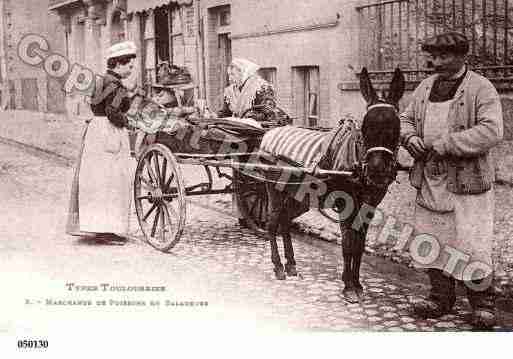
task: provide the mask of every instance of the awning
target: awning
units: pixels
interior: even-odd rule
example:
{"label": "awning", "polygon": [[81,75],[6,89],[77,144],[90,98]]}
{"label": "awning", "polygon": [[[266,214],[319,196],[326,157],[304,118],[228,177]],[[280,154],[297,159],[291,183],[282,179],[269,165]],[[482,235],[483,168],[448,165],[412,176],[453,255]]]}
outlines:
{"label": "awning", "polygon": [[161,6],[170,4],[187,5],[192,4],[193,0],[142,0],[144,1],[138,0],[127,0],[127,13],[132,13],[145,11],[150,9],[154,9]]}
{"label": "awning", "polygon": [[75,3],[80,2],[77,0],[50,0],[49,2],[48,9],[51,10],[55,10],[62,7]]}

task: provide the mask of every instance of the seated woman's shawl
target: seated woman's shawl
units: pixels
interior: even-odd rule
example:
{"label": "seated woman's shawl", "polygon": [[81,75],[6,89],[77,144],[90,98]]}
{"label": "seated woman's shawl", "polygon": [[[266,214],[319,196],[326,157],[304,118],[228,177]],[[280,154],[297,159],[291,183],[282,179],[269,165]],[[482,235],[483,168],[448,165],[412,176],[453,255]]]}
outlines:
{"label": "seated woman's shawl", "polygon": [[224,98],[222,107],[218,114],[219,117],[242,117],[251,118],[256,121],[260,122],[264,121],[275,122],[281,126],[292,123],[285,112],[278,108],[274,89],[272,85],[256,74],[248,78],[240,89],[233,85],[228,86],[224,91]]}

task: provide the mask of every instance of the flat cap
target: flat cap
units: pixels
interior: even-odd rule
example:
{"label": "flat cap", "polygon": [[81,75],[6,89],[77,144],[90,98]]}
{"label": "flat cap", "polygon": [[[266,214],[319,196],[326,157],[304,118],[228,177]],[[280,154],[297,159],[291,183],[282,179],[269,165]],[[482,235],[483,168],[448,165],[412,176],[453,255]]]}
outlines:
{"label": "flat cap", "polygon": [[107,49],[107,59],[115,58],[123,56],[132,55],[136,56],[136,46],[134,42],[130,41],[125,41],[113,45]]}
{"label": "flat cap", "polygon": [[464,54],[468,53],[469,49],[469,43],[467,37],[463,34],[456,32],[452,31],[436,35],[432,37],[426,39],[421,46],[422,51],[430,52],[437,51],[444,51],[459,54]]}

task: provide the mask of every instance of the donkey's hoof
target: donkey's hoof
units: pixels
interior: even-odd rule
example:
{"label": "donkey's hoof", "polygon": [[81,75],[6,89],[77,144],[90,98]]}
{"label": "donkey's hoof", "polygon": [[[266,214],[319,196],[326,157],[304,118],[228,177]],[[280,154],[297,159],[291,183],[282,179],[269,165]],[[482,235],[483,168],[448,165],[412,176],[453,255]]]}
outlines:
{"label": "donkey's hoof", "polygon": [[360,301],[361,301],[365,298],[365,294],[364,290],[362,286],[357,286],[355,289],[356,294]]}
{"label": "donkey's hoof", "polygon": [[285,264],[285,270],[287,275],[290,276],[298,276],[298,271],[297,273],[296,265],[293,265]]}
{"label": "donkey's hoof", "polygon": [[284,280],[286,279],[286,275],[283,268],[284,267],[278,268],[275,267],[274,269],[275,277],[278,280]]}
{"label": "donkey's hoof", "polygon": [[352,304],[355,303],[359,303],[360,299],[355,289],[353,288],[348,288],[350,289],[345,288],[342,292],[342,294],[345,300],[350,303]]}

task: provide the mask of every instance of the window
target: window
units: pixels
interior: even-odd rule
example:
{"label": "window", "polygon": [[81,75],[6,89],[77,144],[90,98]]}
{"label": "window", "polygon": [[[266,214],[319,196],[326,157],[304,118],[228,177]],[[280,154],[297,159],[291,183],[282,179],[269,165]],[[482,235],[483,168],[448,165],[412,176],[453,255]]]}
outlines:
{"label": "window", "polygon": [[302,125],[313,127],[317,126],[319,122],[320,111],[319,92],[320,85],[319,74],[319,66],[302,66],[292,68],[293,75],[292,79],[293,95],[293,100],[296,113],[296,116]]}
{"label": "window", "polygon": [[[170,65],[176,65],[181,67],[185,65],[184,19],[185,13],[184,9],[173,5],[169,5],[155,9],[146,25],[149,31],[153,30],[153,34],[146,35],[147,45],[153,44],[153,49],[151,45],[146,47],[146,58],[147,68],[152,72],[159,68],[160,64],[166,63]],[[152,78],[160,81],[157,73],[153,73]]]}
{"label": "window", "polygon": [[219,25],[222,26],[226,26],[230,25],[231,21],[231,13],[229,8],[227,9],[222,9],[224,10],[220,11],[219,18]]}
{"label": "window", "polygon": [[113,16],[112,20],[111,29],[111,44],[113,44],[124,41],[126,38],[125,30],[124,29],[124,25],[119,12],[118,12]]}
{"label": "window", "polygon": [[268,67],[266,68],[260,68],[258,72],[261,77],[270,83],[274,86],[275,86],[276,82],[276,73],[277,71],[275,67]]}
{"label": "window", "polygon": [[209,56],[204,61],[206,79],[208,82],[207,88],[208,92],[207,96],[210,108],[217,109],[222,105],[223,91],[228,84],[227,69],[232,59],[232,50],[230,32],[230,5],[223,5],[209,8],[205,32],[206,40],[205,45],[207,46],[206,53]]}

